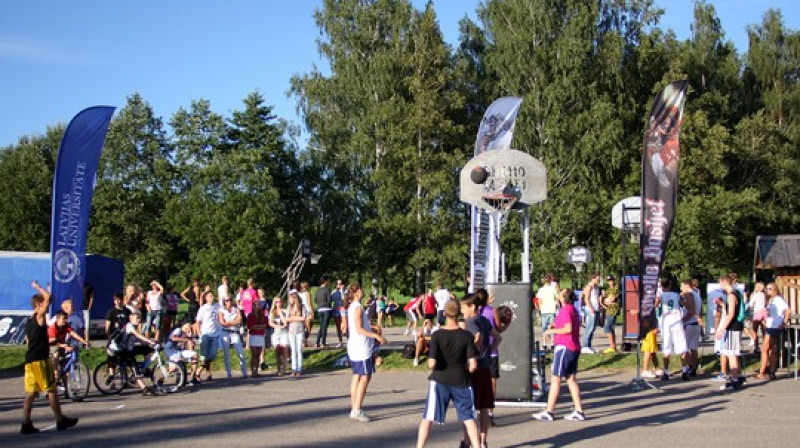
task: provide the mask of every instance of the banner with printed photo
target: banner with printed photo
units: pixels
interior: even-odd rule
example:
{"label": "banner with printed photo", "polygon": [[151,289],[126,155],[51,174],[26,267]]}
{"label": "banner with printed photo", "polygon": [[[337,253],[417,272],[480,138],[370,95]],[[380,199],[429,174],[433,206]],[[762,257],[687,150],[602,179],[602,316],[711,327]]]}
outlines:
{"label": "banner with printed photo", "polygon": [[75,311],[79,316],[83,306],[83,290],[86,271],[86,246],[91,204],[99,161],[106,134],[115,108],[108,106],[94,106],[86,109],[77,114],[67,126],[59,148],[55,169],[53,186],[51,235],[52,284],[53,310],[59,310],[62,301],[73,298]]}
{"label": "banner with printed photo", "polygon": [[[471,231],[470,274],[469,291],[473,292],[478,288],[484,288],[487,283],[497,282],[499,276],[500,254],[499,241],[491,236],[496,234],[500,225],[500,216],[496,213],[490,213],[476,206],[471,206]],[[516,97],[503,97],[494,101],[487,109],[480,123],[475,145],[474,156],[479,155],[487,151],[501,149],[510,149],[516,118],[523,99]]]}
{"label": "banner with printed photo", "polygon": [[677,199],[678,167],[680,158],[679,139],[688,84],[685,80],[668,84],[655,99],[649,117],[645,133],[642,166],[642,232],[640,238],[639,271],[642,280],[640,284],[640,338],[644,337],[649,331],[657,327],[655,304],[663,263],[674,221]]}

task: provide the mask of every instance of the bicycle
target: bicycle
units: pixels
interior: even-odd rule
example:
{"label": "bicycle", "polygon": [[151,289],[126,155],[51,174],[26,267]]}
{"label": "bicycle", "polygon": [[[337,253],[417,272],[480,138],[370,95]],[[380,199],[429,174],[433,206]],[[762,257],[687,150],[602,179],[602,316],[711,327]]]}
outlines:
{"label": "bicycle", "polygon": [[82,401],[88,394],[90,384],[88,368],[80,360],[79,351],[79,347],[74,347],[72,351],[64,353],[63,357],[60,359],[58,369],[58,384],[64,388],[65,392],[65,397],[77,402]]}
{"label": "bicycle", "polygon": [[[147,355],[144,361],[136,361],[144,377],[148,378],[153,385],[162,393],[172,393],[177,391],[185,385],[185,365],[181,362],[173,372],[169,372],[169,364],[163,361],[163,349],[160,344],[156,344],[152,353]],[[98,365],[94,372],[94,379],[95,387],[104,395],[120,394],[125,387],[135,385],[136,379],[133,367],[117,353],[109,351],[109,356],[107,360]]]}

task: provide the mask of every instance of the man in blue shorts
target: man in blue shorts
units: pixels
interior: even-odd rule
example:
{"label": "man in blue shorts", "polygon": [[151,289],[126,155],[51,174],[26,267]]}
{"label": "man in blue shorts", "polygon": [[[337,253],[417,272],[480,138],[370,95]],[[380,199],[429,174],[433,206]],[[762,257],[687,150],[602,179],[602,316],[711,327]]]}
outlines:
{"label": "man in blue shorts", "polygon": [[459,420],[463,423],[473,447],[479,447],[478,429],[475,419],[475,411],[471,384],[470,373],[477,370],[477,355],[472,334],[459,328],[457,321],[460,306],[456,300],[448,300],[444,306],[445,325],[431,336],[428,365],[432,370],[423,418],[419,426],[417,448],[423,448],[426,443],[432,422],[444,425],[446,412],[450,401],[453,401]]}

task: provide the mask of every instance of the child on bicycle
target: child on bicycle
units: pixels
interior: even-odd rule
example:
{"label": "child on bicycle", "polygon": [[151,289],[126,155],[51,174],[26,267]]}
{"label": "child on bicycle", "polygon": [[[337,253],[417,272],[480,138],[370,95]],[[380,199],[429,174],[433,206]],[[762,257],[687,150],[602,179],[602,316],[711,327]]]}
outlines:
{"label": "child on bicycle", "polygon": [[[151,346],[155,345],[156,342],[144,336],[138,329],[141,322],[141,314],[138,312],[132,312],[129,317],[129,323],[125,325],[122,351],[119,358],[126,364],[132,368],[137,385],[142,391],[142,396],[154,396],[158,394],[152,386],[146,386],[142,378],[143,373],[135,357],[136,355],[141,354],[146,356],[152,351]],[[145,342],[146,346],[136,345],[137,341]]]}
{"label": "child on bicycle", "polygon": [[47,331],[48,339],[51,349],[51,356],[53,360],[54,374],[57,381],[61,367],[62,360],[66,359],[66,354],[71,353],[76,348],[67,340],[70,338],[86,346],[89,343],[75,331],[72,328],[67,321],[68,317],[66,311],[58,311],[55,316],[55,321],[49,326]]}

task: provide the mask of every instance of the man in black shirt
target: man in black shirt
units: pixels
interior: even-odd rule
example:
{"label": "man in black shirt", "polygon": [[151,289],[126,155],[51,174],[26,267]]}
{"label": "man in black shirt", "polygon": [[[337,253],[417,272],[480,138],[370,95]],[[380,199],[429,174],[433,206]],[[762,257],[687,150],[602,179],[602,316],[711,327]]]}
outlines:
{"label": "man in black shirt", "polygon": [[26,353],[24,371],[24,386],[26,394],[23,409],[23,420],[20,433],[25,434],[39,433],[38,429],[34,427],[31,417],[32,407],[36,396],[41,392],[46,392],[53,412],[56,418],[58,430],[63,430],[76,425],[79,419],[66,417],[62,414],[58,397],[55,380],[49,354],[49,341],[47,330],[46,314],[50,303],[50,293],[42,288],[34,281],[31,286],[39,292],[30,299],[34,311],[26,324],[26,335],[28,342],[28,348]]}
{"label": "man in black shirt", "polygon": [[477,369],[477,355],[472,334],[459,328],[457,321],[459,313],[459,303],[454,300],[448,300],[444,307],[445,325],[432,335],[429,350],[428,366],[433,370],[429,378],[429,390],[423,417],[419,427],[417,448],[423,448],[426,443],[432,421],[443,425],[448,404],[452,400],[456,409],[459,420],[463,422],[472,446],[479,447],[478,430],[475,420],[473,394],[471,386],[470,373]]}
{"label": "man in black shirt", "polygon": [[122,294],[118,293],[114,295],[114,306],[109,311],[106,316],[105,329],[106,335],[109,336],[117,330],[123,329],[129,321],[130,309],[125,306],[124,307]]}

